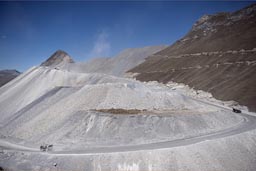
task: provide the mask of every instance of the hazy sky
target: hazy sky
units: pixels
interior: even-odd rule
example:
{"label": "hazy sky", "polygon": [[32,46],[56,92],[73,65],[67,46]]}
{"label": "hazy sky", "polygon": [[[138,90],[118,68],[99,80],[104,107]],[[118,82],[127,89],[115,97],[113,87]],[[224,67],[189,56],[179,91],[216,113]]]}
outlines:
{"label": "hazy sky", "polygon": [[38,65],[49,57],[56,50],[61,49],[69,53],[75,61],[85,61],[92,57],[113,56],[126,48],[139,47],[164,44],[169,45],[186,34],[190,29],[193,23],[204,14],[212,14],[223,11],[230,12],[244,7],[254,2],[156,2],[114,2],[0,2],[0,69],[16,69],[23,71],[34,65]]}

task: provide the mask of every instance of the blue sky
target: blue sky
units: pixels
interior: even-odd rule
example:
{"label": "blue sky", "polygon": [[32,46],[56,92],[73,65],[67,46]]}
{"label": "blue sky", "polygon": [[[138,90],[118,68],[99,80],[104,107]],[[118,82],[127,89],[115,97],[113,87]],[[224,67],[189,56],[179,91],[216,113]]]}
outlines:
{"label": "blue sky", "polygon": [[169,2],[151,2],[142,1],[124,2],[113,1],[111,2],[101,1],[93,2],[66,2],[0,2],[0,69],[16,69],[23,71],[34,65],[38,65],[49,57],[56,50],[61,49],[69,53],[75,61],[85,61],[93,57],[107,57],[115,55],[125,48],[141,47],[153,45],[170,45],[178,39],[182,37],[188,32],[195,21],[205,14],[213,14],[217,12],[232,12],[253,3],[254,2],[205,2],[201,1],[195,2],[177,2],[173,1]]}

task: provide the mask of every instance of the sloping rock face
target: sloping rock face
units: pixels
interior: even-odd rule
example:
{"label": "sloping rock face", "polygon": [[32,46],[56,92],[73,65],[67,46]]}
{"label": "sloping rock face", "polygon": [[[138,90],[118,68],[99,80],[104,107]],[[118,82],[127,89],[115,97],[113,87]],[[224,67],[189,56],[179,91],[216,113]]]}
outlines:
{"label": "sloping rock face", "polygon": [[1,70],[0,73],[0,87],[7,83],[18,76],[19,74],[20,76],[20,72],[16,70]]}
{"label": "sloping rock face", "polygon": [[151,46],[139,48],[132,48],[126,49],[124,50],[114,57],[108,58],[94,58],[91,60],[87,62],[83,63],[69,63],[62,67],[62,69],[74,72],[87,73],[101,73],[113,75],[118,76],[122,76],[126,73],[125,72],[134,67],[140,64],[145,61],[145,58],[166,48],[166,46],[162,45],[158,46]]}
{"label": "sloping rock face", "polygon": [[52,55],[44,62],[40,65],[43,66],[59,66],[63,65],[67,63],[74,63],[73,59],[65,52],[61,50],[56,51],[53,55]]}
{"label": "sloping rock face", "polygon": [[194,24],[191,30],[186,36],[167,48],[153,55],[140,65],[129,71],[137,74],[137,80],[146,81],[156,80],[165,83],[172,81],[186,84],[194,88],[210,92],[217,98],[223,100],[234,100],[243,105],[248,106],[250,110],[256,111],[256,29],[256,4],[255,4],[233,13],[219,13],[215,15],[205,15]]}

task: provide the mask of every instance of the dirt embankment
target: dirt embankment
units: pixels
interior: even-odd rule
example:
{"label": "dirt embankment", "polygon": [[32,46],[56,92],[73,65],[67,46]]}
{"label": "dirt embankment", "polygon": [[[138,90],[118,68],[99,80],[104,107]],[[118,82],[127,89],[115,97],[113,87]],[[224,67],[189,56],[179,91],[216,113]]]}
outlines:
{"label": "dirt embankment", "polygon": [[112,108],[110,109],[95,109],[94,111],[105,113],[118,114],[138,114],[142,112],[144,112],[147,110],[130,109],[125,109],[117,108],[119,109]]}

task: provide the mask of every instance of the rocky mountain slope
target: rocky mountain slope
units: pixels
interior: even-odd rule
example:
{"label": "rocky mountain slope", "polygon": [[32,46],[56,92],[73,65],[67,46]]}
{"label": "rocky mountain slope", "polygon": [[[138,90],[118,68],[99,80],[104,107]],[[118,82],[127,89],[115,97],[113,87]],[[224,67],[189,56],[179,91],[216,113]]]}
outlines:
{"label": "rocky mountain slope", "polygon": [[18,76],[19,74],[20,76],[20,72],[16,70],[1,70],[0,73],[0,87],[7,83]]}
{"label": "rocky mountain slope", "polygon": [[205,15],[194,24],[190,32],[185,36],[169,47],[148,58],[145,62],[134,68],[129,72],[138,73],[136,79],[144,81],[156,80],[165,83],[172,81],[186,84],[193,88],[207,91],[212,93],[216,98],[224,100],[234,100],[243,105],[249,106],[250,110],[256,111],[256,29],[256,5],[254,4],[233,13],[220,13],[213,15]]}
{"label": "rocky mountain slope", "polygon": [[[146,57],[163,49],[165,46],[152,46],[148,47],[140,48],[127,49],[123,51],[115,57],[111,58],[104,58],[92,59],[91,61],[83,63],[75,63],[71,57],[67,53],[62,50],[58,50],[53,54],[45,61],[41,64],[41,68],[50,68],[54,70],[62,70],[62,74],[58,77],[52,77],[50,81],[46,75],[51,74],[54,76],[54,72],[50,72],[51,70],[45,71],[47,70],[37,69],[39,67],[32,67],[18,78],[12,81],[9,86],[5,87],[0,90],[0,95],[3,94],[6,99],[2,97],[2,107],[5,112],[4,114],[8,115],[7,109],[10,108],[11,112],[14,112],[20,109],[48,91],[53,87],[60,86],[79,86],[84,83],[83,80],[85,75],[81,73],[101,73],[113,75],[122,76],[129,69],[144,61]],[[8,91],[12,91],[10,93],[19,97],[9,103],[8,104],[8,98],[12,98],[12,96],[6,96],[4,94],[8,94]],[[24,83],[20,86],[16,86],[16,83],[25,78],[27,79],[28,83]],[[28,77],[31,79],[26,78],[27,74],[37,75],[37,77],[33,76]],[[8,90],[8,87],[12,87],[15,84],[15,89]],[[30,84],[33,86],[27,86],[32,82],[37,84]],[[15,108],[11,107],[14,105],[17,107]],[[46,82],[51,81],[49,84]],[[78,82],[80,84],[74,84]]]}
{"label": "rocky mountain slope", "polygon": [[[42,143],[44,142],[57,144],[70,145],[75,141],[79,144],[95,145],[100,144],[115,144],[117,139],[121,139],[119,143],[136,143],[152,141],[158,141],[158,137],[162,139],[170,139],[169,131],[165,131],[159,127],[165,125],[166,130],[174,129],[168,124],[172,118],[167,117],[172,113],[180,112],[181,117],[176,124],[182,130],[187,128],[183,126],[184,122],[192,123],[192,119],[185,117],[191,113],[197,113],[199,121],[204,123],[205,131],[211,131],[212,127],[220,128],[224,128],[226,124],[231,125],[240,121],[239,116],[238,118],[229,114],[223,116],[222,112],[215,108],[201,103],[189,98],[182,94],[172,91],[168,92],[165,87],[159,87],[153,84],[144,84],[138,81],[101,74],[74,73],[55,69],[47,67],[34,67],[29,70],[0,90],[0,113],[1,117],[0,121],[1,133],[10,136],[35,143]],[[96,111],[103,109],[137,109],[143,113],[138,116],[134,113],[131,120],[129,114],[123,113],[128,117],[117,115],[116,117]],[[195,134],[200,133],[201,126],[188,129]],[[154,118],[149,114],[157,115],[157,111],[165,111],[165,115]],[[171,138],[182,136],[184,133],[175,133]],[[156,130],[149,131],[151,124],[156,126]],[[139,133],[133,135],[130,126]],[[161,121],[161,117],[166,118]],[[108,139],[109,135],[113,138]],[[230,118],[222,120],[225,117]],[[127,137],[127,133],[131,135]],[[145,136],[144,138],[139,136]]]}
{"label": "rocky mountain slope", "polygon": [[[213,127],[217,130],[222,129],[240,122],[241,118],[228,113],[224,113],[216,107],[204,104],[186,96],[185,94],[171,90],[167,87],[152,83],[146,84],[132,79],[117,77],[112,75],[125,72],[124,64],[115,70],[108,70],[110,74],[94,73],[69,72],[64,68],[71,63],[65,61],[70,58],[62,51],[58,51],[40,66],[31,68],[5,86],[0,89],[0,113],[1,117],[0,122],[0,135],[7,137],[11,137],[18,141],[23,141],[34,144],[38,146],[43,143],[53,143],[61,148],[71,148],[77,149],[86,146],[139,144],[144,143],[175,139],[185,135],[196,135],[202,133],[211,132]],[[128,49],[121,53],[116,57],[109,60],[119,64],[128,60],[127,65],[132,65],[137,62],[136,55],[141,61],[145,58],[145,54],[152,53],[163,47],[147,47],[139,49]],[[119,108],[123,112],[112,115],[111,112],[101,112],[104,111],[111,111]],[[186,124],[195,125],[198,119],[202,125],[187,127]],[[169,115],[178,113],[181,115],[174,118]],[[128,110],[134,110],[140,112],[129,114]],[[175,122],[176,128],[169,124],[171,122]],[[192,114],[195,120],[188,116]],[[185,134],[182,131],[187,130]]]}
{"label": "rocky mountain slope", "polygon": [[149,47],[137,48],[132,48],[126,49],[115,56],[110,58],[92,58],[94,59],[87,61],[89,62],[77,63],[68,63],[62,67],[61,68],[61,69],[74,72],[87,73],[101,73],[113,75],[118,76],[122,76],[126,73],[125,72],[134,67],[145,61],[145,58],[165,48],[167,46],[147,46]]}
{"label": "rocky mountain slope", "polygon": [[[6,85],[0,88],[0,148],[4,150],[0,154],[0,166],[9,170],[56,170],[56,162],[59,170],[112,170],[173,170],[208,170],[213,167],[205,165],[211,163],[218,170],[253,170],[255,166],[255,132],[253,120],[249,120],[242,115],[235,114],[228,108],[201,101],[185,93],[180,86],[168,86],[154,82],[145,83],[131,79],[118,77],[110,75],[97,73],[78,73],[47,66],[33,67],[16,78]],[[53,145],[53,151],[39,152],[39,146],[45,143]],[[225,136],[221,138],[207,139],[208,135],[218,135],[219,131]],[[202,137],[206,138],[196,144],[193,137]],[[174,162],[186,158],[186,166]],[[175,163],[175,168],[171,165],[166,166],[164,158],[168,158],[168,163]],[[239,127],[246,128],[247,132],[236,132]],[[22,147],[26,151],[19,151],[14,147]],[[162,146],[170,142],[175,146]],[[86,164],[94,161],[97,165]],[[155,161],[159,156],[163,159]],[[242,157],[247,159],[240,162]],[[132,114],[128,111],[137,111]],[[246,127],[249,122],[249,129]],[[184,156],[179,156],[185,152]],[[110,151],[114,149],[119,151]]]}

